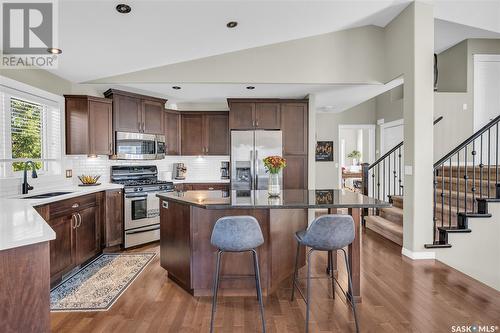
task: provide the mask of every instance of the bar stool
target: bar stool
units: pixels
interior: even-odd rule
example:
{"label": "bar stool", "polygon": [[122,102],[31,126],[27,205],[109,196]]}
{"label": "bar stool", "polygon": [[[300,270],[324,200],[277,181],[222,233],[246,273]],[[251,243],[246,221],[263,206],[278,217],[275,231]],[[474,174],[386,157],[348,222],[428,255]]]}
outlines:
{"label": "bar stool", "polygon": [[212,231],[211,242],[213,246],[217,247],[216,268],[214,276],[213,289],[212,312],[211,317],[210,332],[213,333],[213,326],[217,302],[217,296],[220,278],[220,266],[222,253],[227,252],[244,252],[248,251],[252,252],[253,258],[255,280],[258,300],[260,307],[260,311],[262,322],[262,329],[264,333],[266,332],[262,294],[260,282],[260,276],[257,251],[255,249],[264,243],[262,232],[257,220],[251,216],[227,216],[217,220]]}
{"label": "bar stool", "polygon": [[[304,299],[302,292],[297,284],[298,276],[298,263],[300,246],[306,246],[310,248],[307,254],[307,268],[306,297],[304,300],[306,303],[306,333],[309,329],[309,320],[311,288],[311,256],[314,251],[327,251],[329,255],[329,264],[331,264],[332,253],[335,254],[337,250],[343,250],[348,276],[349,291],[345,298],[351,302],[356,328],[356,332],[359,332],[355,303],[352,296],[352,281],[351,272],[346,252],[343,248],[352,243],[355,237],[354,221],[350,215],[324,215],[315,219],[311,224],[307,230],[300,231],[296,233],[297,245],[297,249],[291,299],[293,302],[295,289],[296,288]],[[332,270],[332,286],[333,296],[335,293],[334,285],[336,281]]]}

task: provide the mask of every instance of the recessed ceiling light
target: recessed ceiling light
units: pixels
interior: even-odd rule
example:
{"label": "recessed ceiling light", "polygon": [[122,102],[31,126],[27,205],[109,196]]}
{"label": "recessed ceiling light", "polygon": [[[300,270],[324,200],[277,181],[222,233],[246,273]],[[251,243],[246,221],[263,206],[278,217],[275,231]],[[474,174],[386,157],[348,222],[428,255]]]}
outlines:
{"label": "recessed ceiling light", "polygon": [[235,28],[238,24],[239,23],[235,21],[231,21],[226,24],[227,28]]}
{"label": "recessed ceiling light", "polygon": [[180,90],[182,88],[179,86],[172,86],[172,89],[176,90]]}
{"label": "recessed ceiling light", "polygon": [[47,51],[48,53],[55,54],[61,54],[62,52],[62,50],[57,48],[48,48]]}
{"label": "recessed ceiling light", "polygon": [[116,9],[119,13],[126,14],[131,12],[131,7],[129,5],[125,4],[118,4],[116,7]]}
{"label": "recessed ceiling light", "polygon": [[247,86],[246,89],[251,90],[255,89],[255,87],[253,86]]}

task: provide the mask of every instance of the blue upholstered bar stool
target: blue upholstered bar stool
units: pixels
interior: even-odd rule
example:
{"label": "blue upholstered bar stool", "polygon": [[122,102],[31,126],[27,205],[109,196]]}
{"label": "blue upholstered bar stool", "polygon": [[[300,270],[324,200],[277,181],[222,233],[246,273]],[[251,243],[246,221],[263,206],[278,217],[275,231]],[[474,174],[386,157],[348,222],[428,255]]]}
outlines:
{"label": "blue upholstered bar stool", "polygon": [[[337,250],[343,251],[348,275],[349,293],[352,293],[352,281],[351,272],[346,251],[343,249],[354,241],[355,235],[355,228],[353,218],[349,215],[324,215],[315,219],[307,229],[296,233],[296,238],[298,242],[293,281],[291,300],[294,301],[294,294],[296,287],[302,296],[302,293],[297,283],[298,275],[298,263],[300,246],[306,246],[311,249],[307,252],[307,270],[306,295],[305,299],[306,305],[306,332],[308,332],[309,326],[309,320],[311,288],[311,256],[314,251],[325,251],[329,253],[329,260]],[[356,332],[359,332],[355,303],[351,294],[345,297],[350,301],[355,320]],[[332,286],[333,296],[335,293],[334,285],[335,281],[332,268]]]}
{"label": "blue upholstered bar stool", "polygon": [[252,252],[257,293],[259,303],[262,322],[262,331],[266,332],[261,288],[260,281],[260,275],[256,248],[262,245],[264,242],[263,234],[257,220],[251,216],[230,216],[224,217],[217,220],[212,231],[211,242],[213,246],[217,247],[216,268],[214,276],[213,289],[212,312],[211,317],[210,332],[213,332],[213,327],[217,302],[217,296],[220,278],[221,257],[223,252],[244,252],[248,251]]}

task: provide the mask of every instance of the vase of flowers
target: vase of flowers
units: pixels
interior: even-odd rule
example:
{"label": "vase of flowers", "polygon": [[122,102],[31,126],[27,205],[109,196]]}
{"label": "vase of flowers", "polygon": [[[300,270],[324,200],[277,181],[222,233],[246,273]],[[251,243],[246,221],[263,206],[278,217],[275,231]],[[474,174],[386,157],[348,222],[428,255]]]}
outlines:
{"label": "vase of flowers", "polygon": [[279,173],[282,169],[286,167],[286,160],[280,156],[269,156],[263,159],[266,170],[269,174],[268,187],[268,193],[270,197],[276,197],[280,196],[281,192],[279,181]]}

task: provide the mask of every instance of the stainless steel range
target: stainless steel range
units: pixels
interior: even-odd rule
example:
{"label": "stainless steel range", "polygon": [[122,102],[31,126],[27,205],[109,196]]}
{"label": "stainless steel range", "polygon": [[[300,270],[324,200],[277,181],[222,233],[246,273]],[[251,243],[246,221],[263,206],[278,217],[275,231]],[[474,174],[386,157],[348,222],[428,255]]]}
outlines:
{"label": "stainless steel range", "polygon": [[159,208],[160,203],[156,195],[158,192],[167,192],[175,190],[172,182],[162,181],[158,180],[158,173],[157,166],[112,166],[111,173],[111,182],[124,185],[124,236],[125,248],[134,246],[159,240],[160,232]]}

